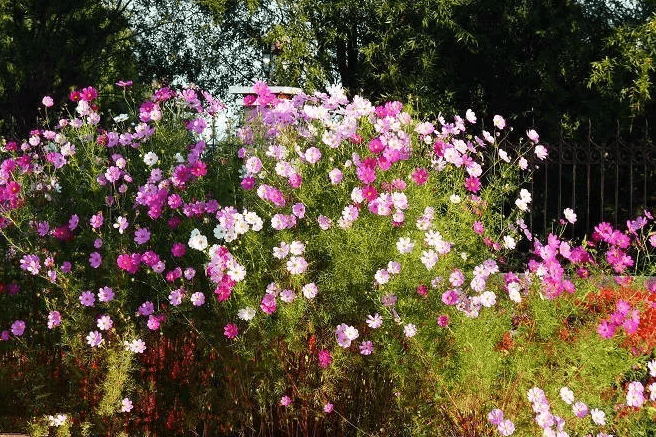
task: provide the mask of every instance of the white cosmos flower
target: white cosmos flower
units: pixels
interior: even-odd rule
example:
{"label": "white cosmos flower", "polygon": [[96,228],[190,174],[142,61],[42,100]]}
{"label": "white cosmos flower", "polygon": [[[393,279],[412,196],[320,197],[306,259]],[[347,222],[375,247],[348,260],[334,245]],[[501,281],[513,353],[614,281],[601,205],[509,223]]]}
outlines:
{"label": "white cosmos flower", "polygon": [[247,308],[240,309],[238,312],[238,316],[241,320],[248,321],[252,320],[255,316],[256,315],[256,311],[254,308],[250,307],[245,307]]}
{"label": "white cosmos flower", "polygon": [[156,164],[159,158],[158,157],[154,152],[149,152],[144,155],[143,160],[146,165],[150,167]]}

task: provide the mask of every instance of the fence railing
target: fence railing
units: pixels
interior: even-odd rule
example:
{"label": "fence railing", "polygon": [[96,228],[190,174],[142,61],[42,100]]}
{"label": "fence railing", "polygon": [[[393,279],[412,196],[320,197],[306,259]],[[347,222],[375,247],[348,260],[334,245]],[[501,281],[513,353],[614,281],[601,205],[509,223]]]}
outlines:
{"label": "fence railing", "polygon": [[643,209],[656,207],[656,146],[651,139],[648,125],[638,134],[622,134],[619,123],[612,128],[616,133],[613,139],[598,142],[594,139],[592,126],[588,124],[587,137],[581,141],[572,141],[561,137],[557,144],[547,145],[550,153],[548,162],[535,172],[532,185],[533,207],[530,219],[531,227],[537,235],[544,235],[550,232],[557,226],[565,208],[573,208],[579,218],[570,232],[570,236],[581,237],[590,235],[596,224],[605,221],[618,225],[641,214]]}

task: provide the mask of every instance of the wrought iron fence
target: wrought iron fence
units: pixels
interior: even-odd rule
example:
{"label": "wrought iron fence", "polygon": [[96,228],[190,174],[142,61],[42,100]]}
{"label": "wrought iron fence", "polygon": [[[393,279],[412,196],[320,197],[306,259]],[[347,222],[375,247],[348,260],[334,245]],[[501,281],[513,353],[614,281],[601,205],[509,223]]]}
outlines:
{"label": "wrought iron fence", "polygon": [[648,124],[638,133],[625,134],[618,123],[613,128],[615,135],[611,140],[595,141],[592,125],[588,122],[587,135],[583,140],[575,141],[561,137],[557,144],[547,145],[550,152],[549,161],[535,172],[532,185],[533,209],[530,218],[531,227],[538,235],[545,235],[556,228],[565,208],[573,208],[578,217],[577,222],[569,232],[571,236],[580,238],[591,233],[595,225],[603,221],[618,225],[641,214],[644,208],[656,208],[656,146],[651,140]]}

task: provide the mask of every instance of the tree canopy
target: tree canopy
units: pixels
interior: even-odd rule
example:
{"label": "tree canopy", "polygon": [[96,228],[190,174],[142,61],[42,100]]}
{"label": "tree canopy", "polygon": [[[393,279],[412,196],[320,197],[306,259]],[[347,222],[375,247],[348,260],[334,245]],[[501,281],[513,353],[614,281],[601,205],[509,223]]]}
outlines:
{"label": "tree canopy", "polygon": [[0,58],[6,61],[0,66],[0,130],[6,134],[33,120],[42,95],[51,94],[59,101],[68,93],[68,85],[111,83],[125,76],[147,82],[195,83],[225,98],[229,85],[246,85],[265,77],[261,58],[262,48],[274,45],[279,51],[269,82],[302,87],[307,91],[324,90],[331,84],[341,84],[351,94],[361,94],[377,102],[393,99],[411,103],[418,112],[428,116],[474,109],[482,115],[504,114],[517,128],[538,127],[547,138],[590,118],[601,124],[624,118],[653,117],[655,3],[651,0],[629,2],[621,0],[367,0],[358,1],[334,0],[86,0],[82,1],[0,0]]}
{"label": "tree canopy", "polygon": [[33,127],[43,95],[51,95],[57,103],[67,96],[70,86],[86,86],[91,84],[112,83],[121,77],[128,77],[136,75],[131,34],[125,14],[129,2],[93,0],[0,0],[0,93],[0,135],[23,136],[29,125]]}

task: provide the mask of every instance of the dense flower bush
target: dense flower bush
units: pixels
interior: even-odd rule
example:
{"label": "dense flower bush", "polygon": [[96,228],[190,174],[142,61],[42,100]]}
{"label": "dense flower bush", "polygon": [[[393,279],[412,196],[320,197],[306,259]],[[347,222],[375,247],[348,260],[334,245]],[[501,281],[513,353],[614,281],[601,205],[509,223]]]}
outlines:
{"label": "dense flower bush", "polygon": [[[25,143],[6,142],[0,172],[1,241],[6,254],[2,290],[1,348],[37,360],[36,349],[59,352],[62,358],[41,374],[67,372],[71,380],[65,396],[45,404],[47,417],[32,422],[34,431],[81,434],[185,434],[189,428],[211,423],[215,432],[410,435],[637,435],[652,426],[656,365],[653,359],[653,283],[624,276],[598,290],[602,275],[655,274],[653,217],[647,210],[623,231],[602,222],[588,241],[572,242],[552,233],[543,241],[534,237],[522,217],[531,207],[531,193],[522,185],[549,154],[534,130],[516,136],[501,116],[494,116],[491,131],[479,131],[475,112],[433,122],[417,121],[399,101],[376,107],[359,96],[349,100],[338,87],[325,94],[278,99],[262,82],[245,101],[255,109],[233,139],[208,145],[208,125],[223,105],[209,94],[193,89],[159,89],[130,113],[112,118],[104,128],[93,87],[71,94],[76,107],[52,129],[35,130]],[[561,229],[576,221],[575,211],[565,209]],[[172,400],[157,399],[157,390],[172,392]],[[35,384],[32,394],[53,393]],[[167,355],[176,365],[164,367]],[[161,417],[163,432],[153,424]]]}

